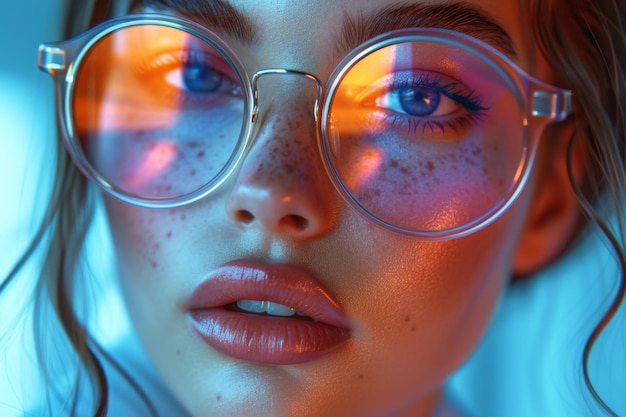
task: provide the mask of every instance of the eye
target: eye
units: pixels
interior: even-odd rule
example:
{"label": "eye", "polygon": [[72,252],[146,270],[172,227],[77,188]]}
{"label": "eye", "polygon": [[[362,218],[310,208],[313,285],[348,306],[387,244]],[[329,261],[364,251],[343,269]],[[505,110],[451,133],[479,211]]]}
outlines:
{"label": "eye", "polygon": [[467,102],[468,94],[467,88],[452,80],[447,80],[429,73],[419,73],[413,74],[399,73],[392,77],[387,86],[383,85],[377,88],[377,96],[374,101],[374,106],[398,113],[421,118],[445,118],[461,111],[466,107],[470,110],[473,103]]}
{"label": "eye", "polygon": [[194,93],[210,93],[219,91],[223,85],[225,76],[223,73],[202,62],[189,61],[184,63],[175,69],[171,69],[166,75],[166,81],[171,85],[181,90]]}
{"label": "eye", "polygon": [[386,94],[376,100],[376,105],[396,112],[406,114],[417,117],[441,117],[450,115],[459,110],[459,104],[444,94],[437,88],[418,86],[405,86],[403,87],[396,87]]}
{"label": "eye", "polygon": [[[489,108],[477,90],[454,78],[436,71],[425,69],[413,69],[390,73],[375,79],[368,79],[358,72],[342,87],[344,106],[358,112],[364,120],[376,121],[378,130],[406,127],[413,134],[419,134],[421,138],[429,137],[441,139],[445,137],[456,138],[458,133],[467,129],[484,116]],[[469,75],[465,80],[472,80]]]}
{"label": "eye", "polygon": [[182,84],[187,91],[202,93],[206,93],[218,91],[223,81],[224,75],[201,62],[190,62],[185,64],[182,70],[181,77]]}
{"label": "eye", "polygon": [[166,82],[171,86],[182,92],[193,94],[225,93],[238,94],[240,90],[239,84],[234,81],[236,77],[232,68],[221,58],[216,57],[209,53],[191,51],[184,53],[172,54],[173,59],[169,59],[165,75]]}

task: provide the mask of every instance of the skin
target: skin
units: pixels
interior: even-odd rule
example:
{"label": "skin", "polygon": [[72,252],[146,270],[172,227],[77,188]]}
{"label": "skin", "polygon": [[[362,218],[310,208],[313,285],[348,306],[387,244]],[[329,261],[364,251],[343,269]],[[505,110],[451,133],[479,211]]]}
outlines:
{"label": "skin", "polygon": [[[441,400],[440,385],[466,359],[480,339],[511,272],[517,245],[532,198],[532,181],[513,206],[501,218],[483,230],[463,238],[440,242],[425,242],[397,236],[372,224],[346,205],[330,183],[317,149],[310,98],[288,91],[313,89],[306,80],[281,79],[281,85],[268,83],[267,89],[291,87],[280,101],[261,90],[265,108],[253,146],[239,170],[212,197],[177,209],[150,209],[135,207],[107,198],[106,205],[118,257],[120,281],[137,334],[164,381],[187,410],[194,416],[429,416]],[[322,359],[298,365],[278,366],[237,361],[214,351],[197,336],[185,314],[184,304],[197,284],[213,269],[231,260],[244,258],[297,265],[313,273],[328,288],[353,323],[351,341]],[[338,60],[327,48],[334,30],[341,22],[343,10],[372,11],[389,2],[380,0],[320,2],[281,0],[268,2],[232,1],[233,6],[255,19],[261,31],[254,53],[242,45],[236,46],[250,72],[267,67],[297,68],[326,78]],[[521,9],[516,0],[472,1],[505,28],[518,46],[520,67],[540,78],[551,80],[532,43],[524,35]],[[297,214],[308,220],[310,227],[303,231],[285,214]]]}

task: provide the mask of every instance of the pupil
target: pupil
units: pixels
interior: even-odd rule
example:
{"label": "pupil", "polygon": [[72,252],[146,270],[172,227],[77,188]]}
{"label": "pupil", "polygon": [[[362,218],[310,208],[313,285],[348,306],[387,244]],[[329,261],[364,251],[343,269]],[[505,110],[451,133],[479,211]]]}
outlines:
{"label": "pupil", "polygon": [[222,75],[218,72],[205,65],[195,63],[191,63],[184,66],[183,73],[183,81],[186,88],[190,91],[204,93],[217,91],[222,82]]}
{"label": "pupil", "polygon": [[420,88],[412,87],[410,88],[404,88],[399,91],[399,97],[401,106],[404,111],[411,115],[421,117],[431,115],[438,107],[440,99],[440,93],[436,90],[429,88]]}

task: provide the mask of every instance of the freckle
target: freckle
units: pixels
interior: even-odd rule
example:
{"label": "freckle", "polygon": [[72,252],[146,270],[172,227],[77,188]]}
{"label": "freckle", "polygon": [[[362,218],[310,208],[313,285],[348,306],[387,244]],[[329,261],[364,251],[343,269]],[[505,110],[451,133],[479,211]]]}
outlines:
{"label": "freckle", "polygon": [[160,245],[158,242],[154,244],[154,248],[155,250],[159,250],[160,249]]}
{"label": "freckle", "polygon": [[218,394],[216,397],[217,402],[218,401],[221,401],[222,397],[222,396]]}
{"label": "freckle", "polygon": [[412,332],[416,331],[415,330],[415,327],[411,327],[410,330]]}
{"label": "freckle", "polygon": [[406,315],[404,320],[405,322],[409,322],[410,320],[410,315]]}
{"label": "freckle", "polygon": [[169,230],[166,234],[166,238],[168,239],[171,238],[172,234],[171,230],[170,232]]}
{"label": "freckle", "polygon": [[428,161],[426,164],[426,168],[430,171],[433,171],[435,168],[435,166],[433,162],[432,161]]}
{"label": "freckle", "polygon": [[150,264],[152,268],[153,269],[157,269],[157,265],[158,266],[156,262],[153,259],[152,261],[151,259]]}
{"label": "freckle", "polygon": [[197,153],[197,157],[199,158],[203,158],[205,155],[205,151],[200,151]]}
{"label": "freckle", "polygon": [[196,170],[194,169],[190,171],[189,175],[191,176],[195,176],[196,174]]}
{"label": "freckle", "polygon": [[392,161],[391,161],[390,165],[392,168],[396,168],[400,165],[399,164],[398,160],[394,160]]}
{"label": "freckle", "polygon": [[179,350],[177,350],[176,353],[177,356],[181,356],[181,351]]}
{"label": "freckle", "polygon": [[360,379],[364,379],[364,374],[359,374],[358,378]]}
{"label": "freckle", "polygon": [[180,219],[184,221],[184,219],[185,221],[187,217],[186,214],[181,214]]}

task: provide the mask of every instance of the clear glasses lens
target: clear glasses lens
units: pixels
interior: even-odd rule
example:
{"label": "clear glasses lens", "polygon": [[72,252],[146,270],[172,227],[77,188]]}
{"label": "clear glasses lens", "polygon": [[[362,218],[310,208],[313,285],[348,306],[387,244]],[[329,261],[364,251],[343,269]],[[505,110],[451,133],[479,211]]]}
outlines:
{"label": "clear glasses lens", "polygon": [[86,160],[105,181],[124,193],[147,199],[168,199],[188,194],[219,180],[239,145],[239,140],[247,122],[244,118],[246,102],[240,74],[219,47],[179,29],[156,25],[139,25],[119,29],[102,38],[89,48],[76,73],[73,101],[74,135]]}
{"label": "clear glasses lens", "polygon": [[525,146],[524,118],[518,94],[507,76],[490,61],[464,47],[442,39],[424,38],[399,42],[368,51],[355,59],[352,65],[335,81],[333,94],[328,103],[326,139],[330,161],[346,194],[358,207],[379,220],[400,229],[430,233],[459,228],[477,220],[506,202],[520,174]]}

